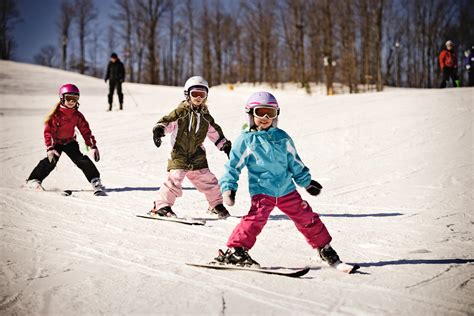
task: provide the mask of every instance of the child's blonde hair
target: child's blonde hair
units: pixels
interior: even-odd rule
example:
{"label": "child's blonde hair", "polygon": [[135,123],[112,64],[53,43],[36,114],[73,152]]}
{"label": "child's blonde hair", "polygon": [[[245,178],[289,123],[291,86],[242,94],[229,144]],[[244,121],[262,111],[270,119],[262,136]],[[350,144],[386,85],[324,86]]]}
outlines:
{"label": "child's blonde hair", "polygon": [[60,100],[52,109],[49,114],[45,117],[45,119],[44,123],[48,123],[56,113],[58,110],[61,104]]}

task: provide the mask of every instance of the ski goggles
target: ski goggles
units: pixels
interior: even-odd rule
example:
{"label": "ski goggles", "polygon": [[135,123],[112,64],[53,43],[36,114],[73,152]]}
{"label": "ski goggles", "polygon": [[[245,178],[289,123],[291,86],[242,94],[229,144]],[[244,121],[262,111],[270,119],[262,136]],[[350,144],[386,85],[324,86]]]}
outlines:
{"label": "ski goggles", "polygon": [[77,102],[79,99],[79,95],[73,94],[67,95],[69,94],[65,94],[64,96],[64,100],[68,102],[75,101],[73,102]]}
{"label": "ski goggles", "polygon": [[207,92],[204,90],[191,90],[190,92],[190,96],[194,98],[195,98],[199,97],[203,99],[207,97]]}
{"label": "ski goggles", "polygon": [[264,118],[270,119],[274,119],[278,117],[279,112],[277,108],[265,106],[257,106],[252,109],[253,111],[253,116],[262,119],[266,119]]}

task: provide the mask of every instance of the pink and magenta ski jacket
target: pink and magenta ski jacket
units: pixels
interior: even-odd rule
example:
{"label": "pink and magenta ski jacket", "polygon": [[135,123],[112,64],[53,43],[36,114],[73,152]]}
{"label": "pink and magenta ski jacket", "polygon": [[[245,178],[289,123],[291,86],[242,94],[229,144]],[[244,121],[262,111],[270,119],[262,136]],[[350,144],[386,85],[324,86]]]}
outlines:
{"label": "pink and magenta ski jacket", "polygon": [[266,131],[244,131],[233,144],[229,160],[225,165],[225,172],[219,181],[221,192],[232,190],[237,191],[239,177],[242,169],[246,166],[248,170],[249,191],[252,196],[259,194],[263,194],[275,197],[280,197],[288,194],[296,189],[295,183],[302,187],[307,187],[310,183],[311,179],[311,175],[308,169],[301,160],[297,152],[294,144],[290,136],[284,131],[276,127],[272,127]]}
{"label": "pink and magenta ski jacket", "polygon": [[75,108],[71,109],[63,107],[59,107],[55,114],[51,118],[50,120],[45,123],[44,132],[44,139],[46,147],[50,147],[59,144],[64,145],[76,140],[75,128],[77,127],[84,139],[87,146],[91,147],[96,145],[95,137],[93,136],[88,123],[83,114]]}

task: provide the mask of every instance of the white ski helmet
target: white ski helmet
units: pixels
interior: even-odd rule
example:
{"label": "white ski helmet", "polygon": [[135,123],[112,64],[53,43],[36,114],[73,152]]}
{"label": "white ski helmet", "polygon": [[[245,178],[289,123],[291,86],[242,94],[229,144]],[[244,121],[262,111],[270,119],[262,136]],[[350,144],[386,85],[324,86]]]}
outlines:
{"label": "white ski helmet", "polygon": [[455,43],[450,40],[449,40],[445,43],[446,47],[449,46],[450,46],[454,47],[455,45],[453,44]]}
{"label": "white ski helmet", "polygon": [[[273,108],[277,109],[277,115],[281,114],[278,102],[274,96],[270,92],[260,91],[262,92],[257,92],[251,95],[247,101],[245,107],[245,111],[248,115],[248,123],[251,128],[254,124],[253,114],[256,107],[266,107]],[[272,125],[273,127],[277,127],[278,123],[278,116],[273,120]]]}
{"label": "white ski helmet", "polygon": [[189,92],[192,88],[196,87],[200,87],[205,89],[207,93],[209,90],[209,85],[207,81],[201,76],[192,76],[194,77],[190,77],[185,83],[184,88],[184,94],[187,98],[189,96]]}

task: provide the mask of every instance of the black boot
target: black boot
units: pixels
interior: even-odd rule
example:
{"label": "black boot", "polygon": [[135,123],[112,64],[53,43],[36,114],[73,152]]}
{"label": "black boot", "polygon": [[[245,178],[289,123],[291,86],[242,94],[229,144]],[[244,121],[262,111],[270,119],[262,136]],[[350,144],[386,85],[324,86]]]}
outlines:
{"label": "black boot", "polygon": [[209,208],[208,211],[210,214],[214,214],[218,216],[219,219],[224,219],[230,216],[229,212],[227,210],[223,204],[218,204],[213,208]]}
{"label": "black boot", "polygon": [[109,103],[109,107],[108,111],[111,111],[112,109],[112,103]]}
{"label": "black boot", "polygon": [[329,244],[321,248],[318,248],[319,256],[320,254],[321,259],[330,265],[333,265],[339,262],[340,262],[339,256],[338,255],[334,249],[329,245]]}
{"label": "black boot", "polygon": [[248,251],[241,247],[236,247],[234,248],[228,248],[224,253],[220,248],[218,252],[218,256],[214,259],[219,263],[228,264],[245,267],[256,268],[260,268],[259,263],[252,259],[248,253]]}
{"label": "black boot", "polygon": [[172,210],[170,206],[166,206],[159,209],[154,208],[148,212],[148,215],[153,216],[173,217],[177,217],[175,213]]}

